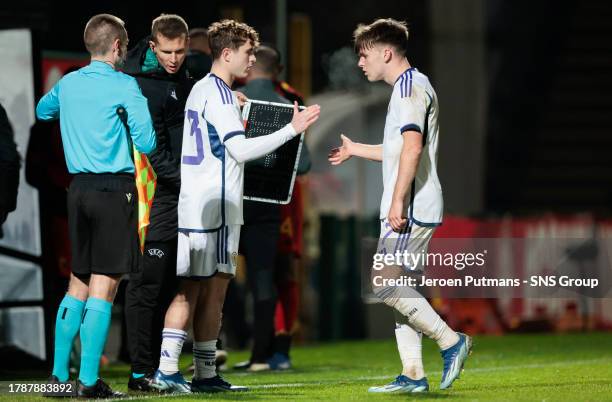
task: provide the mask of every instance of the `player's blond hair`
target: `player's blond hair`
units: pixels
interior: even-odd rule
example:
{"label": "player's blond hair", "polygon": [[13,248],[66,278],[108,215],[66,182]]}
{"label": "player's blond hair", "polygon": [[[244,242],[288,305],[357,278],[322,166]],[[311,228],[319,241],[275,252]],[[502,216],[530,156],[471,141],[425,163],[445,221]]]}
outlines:
{"label": "player's blond hair", "polygon": [[259,36],[256,30],[244,23],[233,20],[226,19],[218,22],[214,22],[207,30],[209,46],[211,51],[211,55],[214,60],[220,57],[223,49],[227,48],[235,50],[250,40],[255,48],[259,43]]}
{"label": "player's blond hair", "polygon": [[355,52],[359,53],[361,50],[368,49],[379,44],[385,44],[393,46],[400,56],[405,57],[407,53],[407,47],[409,35],[408,27],[406,22],[396,20],[391,18],[381,19],[376,20],[369,25],[359,24],[353,34]]}

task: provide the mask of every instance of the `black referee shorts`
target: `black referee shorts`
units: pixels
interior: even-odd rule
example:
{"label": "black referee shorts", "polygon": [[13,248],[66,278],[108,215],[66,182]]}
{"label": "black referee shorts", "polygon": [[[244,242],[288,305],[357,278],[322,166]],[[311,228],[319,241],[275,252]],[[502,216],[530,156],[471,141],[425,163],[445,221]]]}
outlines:
{"label": "black referee shorts", "polygon": [[108,275],[118,275],[138,271],[139,263],[138,234],[137,230],[138,220],[138,198],[134,176],[130,174],[79,174],[74,177],[68,192],[68,210],[69,232],[72,254],[72,270],[75,275],[103,274]]}

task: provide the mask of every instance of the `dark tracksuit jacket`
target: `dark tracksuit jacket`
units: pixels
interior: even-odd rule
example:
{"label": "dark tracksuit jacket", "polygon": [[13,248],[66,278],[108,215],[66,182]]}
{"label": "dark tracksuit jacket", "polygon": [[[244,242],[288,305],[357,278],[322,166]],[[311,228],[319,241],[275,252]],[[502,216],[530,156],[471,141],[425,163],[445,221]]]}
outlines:
{"label": "dark tracksuit jacket", "polygon": [[157,64],[157,60],[148,45],[149,38],[145,38],[129,51],[125,66],[124,72],[136,78],[143,94],[147,99],[157,138],[157,149],[149,155],[149,159],[157,175],[157,186],[150,215],[150,221],[142,263],[143,267],[140,274],[131,275],[126,295],[126,313],[129,351],[132,362],[132,372],[146,374],[157,368],[159,361],[161,334],[165,312],[176,291],[176,254],[178,227],[177,207],[180,188],[180,166],[185,104],[194,81],[189,74],[184,63],[177,73],[169,74]]}

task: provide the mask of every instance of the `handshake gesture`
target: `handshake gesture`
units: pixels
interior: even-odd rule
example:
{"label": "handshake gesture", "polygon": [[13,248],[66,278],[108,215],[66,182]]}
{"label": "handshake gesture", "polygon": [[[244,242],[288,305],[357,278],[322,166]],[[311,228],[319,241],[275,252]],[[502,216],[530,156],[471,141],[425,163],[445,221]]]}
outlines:
{"label": "handshake gesture", "polygon": [[294,101],[294,112],[291,124],[295,130],[297,134],[304,132],[311,125],[318,120],[320,113],[320,105],[315,105],[309,106],[301,111],[299,110],[298,103]]}
{"label": "handshake gesture", "polygon": [[341,134],[342,146],[332,149],[328,155],[328,159],[331,165],[339,165],[345,161],[351,158],[354,144],[350,139],[343,134]]}

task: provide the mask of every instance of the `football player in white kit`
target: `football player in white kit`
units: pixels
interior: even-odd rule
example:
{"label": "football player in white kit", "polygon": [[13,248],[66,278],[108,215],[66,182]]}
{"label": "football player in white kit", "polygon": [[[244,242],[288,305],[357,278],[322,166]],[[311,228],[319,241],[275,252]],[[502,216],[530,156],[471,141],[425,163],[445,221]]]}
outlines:
{"label": "football player in white kit", "polygon": [[[411,66],[406,56],[407,51],[408,31],[406,24],[392,19],[379,19],[368,25],[361,25],[354,31],[355,49],[359,56],[358,64],[370,82],[382,80],[393,87],[386,118],[382,144],[374,145],[358,144],[341,134],[342,146],[333,150],[328,159],[334,165],[339,165],[353,155],[382,163],[384,189],[380,208],[381,230],[377,253],[418,253],[427,248],[436,226],[441,224],[443,212],[442,193],[436,170],[438,139],[438,104],[436,94],[427,77]],[[430,389],[424,372],[421,354],[421,333],[437,341],[441,351],[444,367],[440,388],[445,390],[457,379],[471,349],[471,337],[453,331],[432,308],[425,298],[414,289],[387,287],[374,292],[396,311],[396,337],[403,370],[395,380],[384,386],[370,388],[369,392],[422,392]],[[412,270],[422,270],[422,266],[403,267]]]}
{"label": "football player in white kit", "polygon": [[[244,162],[262,157],[304,131],[319,118],[320,109],[318,105],[311,106],[300,112],[295,103],[293,120],[283,128],[269,135],[246,139],[237,96],[230,88],[235,78],[244,78],[255,60],[254,50],[258,43],[258,33],[248,25],[231,20],[224,20],[212,24],[207,31],[213,60],[211,72],[194,85],[186,103],[182,150],[181,185],[178,208],[179,232],[177,266],[177,275],[183,279],[179,291],[166,313],[159,366],[152,385],[162,391],[179,393],[229,391],[245,390],[247,388],[232,386],[216,373],[215,359],[216,343],[221,323],[222,308],[228,283],[235,273],[240,231],[243,222],[242,209]],[[178,368],[178,361],[189,324],[193,319],[195,372],[191,383],[186,382]]]}

